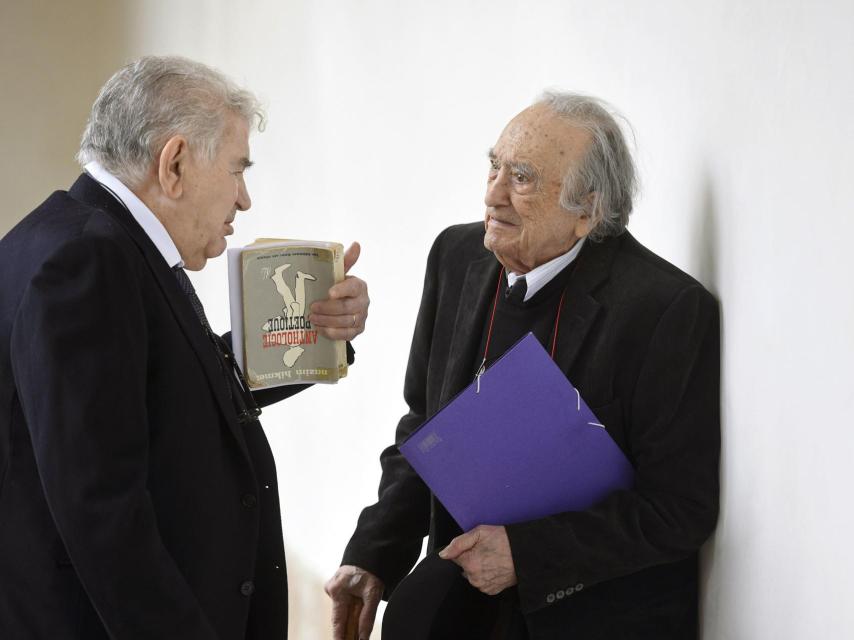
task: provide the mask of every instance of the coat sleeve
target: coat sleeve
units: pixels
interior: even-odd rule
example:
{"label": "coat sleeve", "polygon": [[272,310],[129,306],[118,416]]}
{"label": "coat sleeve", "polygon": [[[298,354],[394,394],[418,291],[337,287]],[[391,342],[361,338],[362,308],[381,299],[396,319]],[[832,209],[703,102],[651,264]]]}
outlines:
{"label": "coat sleeve", "polygon": [[[267,389],[256,390],[251,392],[258,406],[262,408],[280,402],[314,385],[308,384],[284,385]],[[221,336],[223,340],[228,347],[233,357],[233,351],[232,332],[230,331]],[[348,356],[352,348],[347,342],[348,352]]]}
{"label": "coat sleeve", "polygon": [[13,373],[48,506],[76,572],[88,596],[113,640],[173,637],[198,640],[214,640],[219,638],[160,538],[156,514],[147,487],[150,430],[146,402],[146,382],[148,367],[146,315],[138,279],[127,254],[112,239],[85,237],[70,241],[45,263],[29,285],[16,314],[11,339]]}
{"label": "coat sleeve", "polygon": [[438,271],[443,233],[436,240],[429,254],[422,296],[409,355],[404,385],[404,398],[410,410],[399,421],[396,431],[395,444],[385,449],[380,456],[382,471],[377,502],[362,511],[355,531],[345,551],[342,563],[361,567],[376,575],[384,582],[387,594],[391,592],[410,570],[420,554],[424,537],[428,534],[430,514],[430,491],[398,450],[398,446],[427,419],[426,396],[428,364],[437,308],[438,288]]}
{"label": "coat sleeve", "polygon": [[[313,386],[313,382],[304,384],[286,385],[265,389],[252,391],[252,394],[259,407],[263,408],[271,405],[291,397]],[[347,361],[348,366],[353,364],[355,360],[355,351],[349,341],[346,344]],[[232,333],[229,331],[221,336],[231,351],[232,349]]]}
{"label": "coat sleeve", "polygon": [[682,559],[695,552],[714,529],[718,511],[718,471],[720,440],[719,413],[719,326],[717,302],[699,285],[693,284],[681,290],[662,315],[652,335],[624,417],[636,470],[634,490],[616,492],[588,511],[564,513],[542,519],[506,526],[517,574],[521,604],[526,614],[553,602],[555,592],[571,595],[574,591],[657,565]]}

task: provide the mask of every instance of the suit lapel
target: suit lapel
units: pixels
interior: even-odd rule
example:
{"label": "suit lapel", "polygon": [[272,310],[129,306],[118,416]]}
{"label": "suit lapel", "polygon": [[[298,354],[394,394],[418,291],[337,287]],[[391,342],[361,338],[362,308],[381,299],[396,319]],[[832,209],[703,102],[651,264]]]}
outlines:
{"label": "suit lapel", "polygon": [[219,408],[244,453],[249,457],[242,431],[236,420],[235,410],[230,401],[230,393],[226,386],[214,348],[207,336],[187,297],[180,289],[175,275],[160,253],[133,217],[115,198],[85,173],[75,183],[68,192],[74,199],[102,210],[112,217],[125,230],[138,246],[186,338],[192,347],[208,380]]}
{"label": "suit lapel", "polygon": [[491,311],[491,303],[500,269],[500,263],[490,254],[470,263],[466,273],[454,324],[453,334],[440,397],[440,404],[444,404],[469,383],[472,379],[472,365],[478,355],[476,351],[480,345],[486,314]]}
{"label": "suit lapel", "polygon": [[578,256],[576,266],[569,279],[559,321],[557,341],[554,360],[561,370],[568,374],[580,351],[586,337],[600,311],[601,305],[591,294],[605,279],[609,278],[611,265],[618,247],[622,241],[621,237],[611,237],[599,243],[587,241]]}
{"label": "suit lapel", "polygon": [[[476,351],[480,343],[486,316],[490,312],[500,267],[496,258],[491,254],[471,262],[467,269],[453,327],[453,334],[440,397],[440,405],[446,403],[472,380],[472,365],[479,356]],[[610,276],[610,268],[618,248],[627,234],[610,238],[598,243],[587,241],[577,258],[578,262],[567,287],[558,327],[555,361],[564,372],[568,373],[600,311],[601,306],[591,293]]]}

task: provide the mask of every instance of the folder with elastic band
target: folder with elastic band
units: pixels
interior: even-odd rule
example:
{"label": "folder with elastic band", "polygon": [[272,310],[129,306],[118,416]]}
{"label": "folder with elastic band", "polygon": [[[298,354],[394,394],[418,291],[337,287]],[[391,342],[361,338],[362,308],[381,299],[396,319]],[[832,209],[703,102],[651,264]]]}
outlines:
{"label": "folder with elastic band", "polygon": [[537,519],[557,513],[587,509],[614,492],[633,487],[634,468],[577,391],[534,336],[529,332],[473,382],[399,445],[403,455],[465,532],[481,524],[503,525]]}

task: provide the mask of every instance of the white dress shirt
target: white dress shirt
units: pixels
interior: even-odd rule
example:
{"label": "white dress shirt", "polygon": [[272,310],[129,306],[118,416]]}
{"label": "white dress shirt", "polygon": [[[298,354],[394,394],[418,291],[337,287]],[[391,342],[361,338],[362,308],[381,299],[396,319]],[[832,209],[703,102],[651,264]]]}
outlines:
{"label": "white dress shirt", "polygon": [[525,277],[527,288],[524,301],[528,301],[533,296],[544,286],[566,267],[576,258],[584,243],[586,238],[582,238],[567,252],[537,267],[525,274],[517,274],[513,272],[507,272],[507,278],[509,286],[512,287],[518,278]]}
{"label": "white dress shirt", "polygon": [[171,268],[183,267],[184,263],[176,246],[163,225],[154,214],[131,190],[96,161],[85,164],[84,170],[95,180],[107,189],[130,213],[156,247]]}

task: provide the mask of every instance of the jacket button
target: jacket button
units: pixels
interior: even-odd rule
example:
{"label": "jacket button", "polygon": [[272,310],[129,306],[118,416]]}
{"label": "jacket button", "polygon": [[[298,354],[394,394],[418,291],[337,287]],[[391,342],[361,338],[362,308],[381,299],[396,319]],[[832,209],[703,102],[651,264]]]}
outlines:
{"label": "jacket button", "polygon": [[240,586],[240,592],[243,596],[248,597],[253,595],[255,591],[255,586],[252,580],[248,580],[243,582]]}
{"label": "jacket button", "polygon": [[565,597],[566,594],[564,590],[560,590],[555,593],[557,599],[561,599]]}
{"label": "jacket button", "polygon": [[241,501],[244,507],[249,508],[254,508],[257,504],[257,499],[255,495],[246,493],[243,497]]}
{"label": "jacket button", "polygon": [[555,602],[555,595],[553,592],[546,597],[546,602],[550,604]]}

